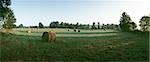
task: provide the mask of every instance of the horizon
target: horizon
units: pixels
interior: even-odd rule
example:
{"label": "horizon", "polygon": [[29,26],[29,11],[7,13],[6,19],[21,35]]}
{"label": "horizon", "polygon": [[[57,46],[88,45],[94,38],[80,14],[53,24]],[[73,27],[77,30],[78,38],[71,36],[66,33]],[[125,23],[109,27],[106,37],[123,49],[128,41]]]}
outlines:
{"label": "horizon", "polygon": [[41,23],[45,26],[49,26],[50,22],[56,21],[70,23],[76,24],[78,22],[82,24],[89,24],[91,25],[94,21],[95,23],[100,22],[101,26],[103,24],[119,24],[119,21],[122,13],[125,12],[130,16],[132,21],[139,25],[139,22],[142,16],[146,16],[150,15],[150,7],[148,7],[150,2],[149,0],[131,0],[133,1],[125,0],[122,1],[118,0],[93,0],[95,1],[89,0],[80,0],[82,1],[76,0],[78,1],[64,0],[45,0],[39,1],[41,0],[23,0],[21,1],[17,0],[13,0],[11,8],[12,8],[17,19],[17,22],[15,23],[18,27],[19,24],[23,24],[25,26],[38,26],[39,22],[43,22]]}

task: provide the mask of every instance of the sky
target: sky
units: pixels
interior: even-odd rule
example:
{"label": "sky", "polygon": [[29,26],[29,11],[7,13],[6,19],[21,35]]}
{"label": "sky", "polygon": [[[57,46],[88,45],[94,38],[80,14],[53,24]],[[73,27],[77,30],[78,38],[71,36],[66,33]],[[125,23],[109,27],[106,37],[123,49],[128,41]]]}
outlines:
{"label": "sky", "polygon": [[25,26],[38,25],[39,22],[42,22],[45,26],[49,26],[50,22],[56,21],[63,22],[72,23],[76,23],[78,22],[82,24],[91,24],[94,22],[100,22],[100,24],[119,24],[119,22],[121,15],[123,12],[127,12],[127,13],[136,24],[139,24],[139,22],[142,16],[146,16],[150,15],[150,0],[12,0],[12,4],[11,7],[14,12],[16,19],[17,17],[16,25],[22,24]]}

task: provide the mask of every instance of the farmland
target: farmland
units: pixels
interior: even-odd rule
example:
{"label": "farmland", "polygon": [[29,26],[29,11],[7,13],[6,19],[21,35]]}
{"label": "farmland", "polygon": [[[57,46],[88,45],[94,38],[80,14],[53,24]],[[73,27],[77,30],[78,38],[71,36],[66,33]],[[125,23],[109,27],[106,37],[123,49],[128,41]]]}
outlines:
{"label": "farmland", "polygon": [[[65,61],[72,62],[81,62],[86,61],[95,62],[102,62],[113,61],[124,62],[122,61],[134,62],[138,61],[143,62],[148,62],[149,60],[149,33],[135,32],[120,32],[112,30],[105,30],[107,31],[101,30],[81,30],[81,32],[73,32],[73,30],[67,31],[69,29],[61,29],[55,28],[57,29],[13,29],[12,34],[6,34],[0,33],[0,59],[2,62],[5,61],[21,61],[19,62],[26,61],[34,61],[38,62],[45,61],[50,62],[48,61],[57,62],[67,62]],[[41,38],[42,34],[42,32],[46,31],[50,31],[48,30],[52,30],[56,31],[57,35],[57,39],[55,43],[53,42],[54,43],[43,42]],[[28,30],[31,30],[32,32],[31,34],[27,33]]]}

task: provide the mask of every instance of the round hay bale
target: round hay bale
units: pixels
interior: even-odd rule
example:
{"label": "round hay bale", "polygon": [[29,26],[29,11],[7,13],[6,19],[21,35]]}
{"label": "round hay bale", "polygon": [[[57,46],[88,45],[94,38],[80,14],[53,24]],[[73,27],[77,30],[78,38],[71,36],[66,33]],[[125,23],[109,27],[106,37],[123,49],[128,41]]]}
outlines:
{"label": "round hay bale", "polygon": [[77,31],[80,32],[80,30]]}
{"label": "round hay bale", "polygon": [[45,42],[48,42],[49,36],[48,32],[43,32],[42,36],[42,40]]}
{"label": "round hay bale", "polygon": [[56,40],[56,32],[52,30],[50,31],[49,32],[49,42],[55,42]]}
{"label": "round hay bale", "polygon": [[28,31],[26,32],[30,34],[31,32],[32,31]]}
{"label": "round hay bale", "polygon": [[76,32],[76,29],[74,29],[74,32]]}

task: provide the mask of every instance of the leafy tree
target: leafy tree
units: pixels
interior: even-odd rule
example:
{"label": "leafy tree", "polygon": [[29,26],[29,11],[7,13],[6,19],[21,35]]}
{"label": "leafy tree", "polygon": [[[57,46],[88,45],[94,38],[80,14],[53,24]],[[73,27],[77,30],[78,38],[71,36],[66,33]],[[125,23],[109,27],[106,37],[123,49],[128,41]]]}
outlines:
{"label": "leafy tree", "polygon": [[119,25],[114,25],[116,30],[119,30]]}
{"label": "leafy tree", "polygon": [[55,22],[51,22],[50,24],[50,28],[58,28],[59,26],[59,22],[57,21]]}
{"label": "leafy tree", "polygon": [[90,25],[88,23],[87,25],[87,29],[89,29]]}
{"label": "leafy tree", "polygon": [[98,21],[98,29],[100,29],[100,23]]}
{"label": "leafy tree", "polygon": [[[9,8],[7,7],[11,5],[11,1],[9,0],[0,0],[0,17],[4,18],[5,17],[6,9]],[[1,21],[1,20],[0,19],[0,21]]]}
{"label": "leafy tree", "polygon": [[76,27],[76,30],[79,26],[79,23],[77,21],[75,29]]}
{"label": "leafy tree", "polygon": [[139,25],[142,31],[150,31],[150,16],[143,16],[140,20],[140,25]]}
{"label": "leafy tree", "polygon": [[23,24],[21,24],[17,27],[22,28],[24,27]]}
{"label": "leafy tree", "polygon": [[11,5],[11,0],[0,0],[0,6],[3,7]]}
{"label": "leafy tree", "polygon": [[64,23],[65,28],[68,28],[69,27],[69,23]]}
{"label": "leafy tree", "polygon": [[16,21],[16,19],[13,12],[10,8],[5,8],[4,18],[4,22],[3,27],[6,29],[10,29],[15,27],[15,24],[14,24]]}
{"label": "leafy tree", "polygon": [[64,23],[62,21],[60,24],[60,28],[64,28]]}
{"label": "leafy tree", "polygon": [[112,23],[109,27],[110,29],[114,29],[115,25],[113,24]]}
{"label": "leafy tree", "polygon": [[93,22],[92,29],[96,29],[95,22]]}
{"label": "leafy tree", "polygon": [[44,28],[44,26],[40,21],[39,24],[39,28]]}
{"label": "leafy tree", "polygon": [[106,24],[106,28],[109,29],[110,29],[110,24]]}
{"label": "leafy tree", "polygon": [[16,22],[16,19],[13,12],[10,8],[11,7],[7,7],[11,5],[11,0],[0,0],[0,18],[1,16],[4,22],[3,27],[6,29],[11,29],[17,25],[13,24]]}
{"label": "leafy tree", "polygon": [[103,23],[101,29],[105,29],[105,25]]}
{"label": "leafy tree", "polygon": [[71,22],[71,24],[69,24],[69,28],[72,28],[73,30],[74,26]]}
{"label": "leafy tree", "polygon": [[137,26],[134,22],[130,22],[129,24],[131,25],[130,30],[133,31],[134,31]]}
{"label": "leafy tree", "polygon": [[130,17],[129,16],[125,11],[124,13],[123,11],[122,16],[120,20],[120,24],[119,24],[122,31],[133,31],[131,30],[137,28],[135,26],[137,25],[133,23],[135,22],[132,22]]}

